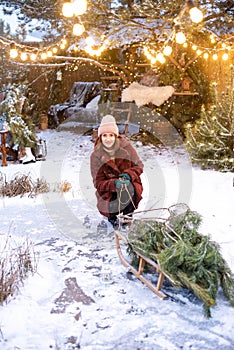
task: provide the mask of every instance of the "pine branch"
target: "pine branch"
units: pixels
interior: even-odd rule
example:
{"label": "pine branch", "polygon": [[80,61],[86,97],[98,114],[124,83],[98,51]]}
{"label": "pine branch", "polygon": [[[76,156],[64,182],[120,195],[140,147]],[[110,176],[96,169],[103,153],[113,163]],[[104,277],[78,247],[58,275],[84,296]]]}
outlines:
{"label": "pine branch", "polygon": [[198,213],[188,209],[183,213],[173,214],[164,222],[158,222],[157,219],[145,222],[146,221],[138,219],[133,221],[128,236],[129,245],[131,252],[139,253],[153,260],[159,265],[160,269],[171,282],[175,286],[179,287],[184,286],[192,290],[197,297],[203,301],[205,314],[210,317],[210,307],[215,306],[219,285],[223,288],[224,294],[229,300],[231,305],[234,306],[234,279],[230,269],[221,255],[219,245],[211,241],[209,237],[199,234],[198,229],[201,222],[201,217]]}

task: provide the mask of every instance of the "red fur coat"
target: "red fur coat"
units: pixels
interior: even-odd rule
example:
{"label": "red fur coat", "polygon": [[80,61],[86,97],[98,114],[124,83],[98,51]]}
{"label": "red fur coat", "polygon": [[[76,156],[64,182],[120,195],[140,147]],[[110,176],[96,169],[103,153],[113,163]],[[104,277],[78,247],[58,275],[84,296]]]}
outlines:
{"label": "red fur coat", "polygon": [[112,197],[113,192],[117,192],[114,181],[118,178],[121,173],[128,173],[131,178],[131,183],[133,184],[135,195],[135,207],[137,207],[142,197],[143,188],[140,176],[143,171],[143,164],[131,143],[123,136],[119,136],[117,139],[114,159],[111,159],[110,155],[104,150],[102,144],[98,138],[97,140],[94,149],[90,157],[90,168],[94,186],[96,189],[97,203],[97,207],[100,213],[105,216],[109,217],[109,203]]}

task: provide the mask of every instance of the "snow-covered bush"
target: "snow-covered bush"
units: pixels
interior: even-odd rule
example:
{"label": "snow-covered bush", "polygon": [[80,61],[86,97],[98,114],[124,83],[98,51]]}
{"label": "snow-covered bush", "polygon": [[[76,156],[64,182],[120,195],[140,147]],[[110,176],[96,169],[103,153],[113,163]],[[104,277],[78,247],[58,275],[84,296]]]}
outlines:
{"label": "snow-covered bush", "polygon": [[31,107],[26,96],[27,96],[27,86],[22,84],[18,85],[13,84],[3,85],[2,91],[4,98],[0,105],[1,124],[5,124],[10,133],[12,137],[12,144],[24,147],[33,147],[36,142],[36,135],[32,121],[30,115],[30,111]]}

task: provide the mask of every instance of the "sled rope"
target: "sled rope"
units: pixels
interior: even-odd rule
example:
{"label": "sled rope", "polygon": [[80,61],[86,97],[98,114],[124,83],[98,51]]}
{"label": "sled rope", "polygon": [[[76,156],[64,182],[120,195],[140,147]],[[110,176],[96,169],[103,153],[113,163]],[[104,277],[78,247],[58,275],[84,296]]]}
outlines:
{"label": "sled rope", "polygon": [[[127,186],[125,184],[118,193],[118,210],[120,215],[121,211],[121,204],[124,205],[129,203],[129,199],[130,199],[131,202],[135,210],[136,208],[136,207],[134,203],[131,195],[129,191]],[[126,191],[128,195],[129,198],[126,201],[124,202],[121,198],[124,191]]]}

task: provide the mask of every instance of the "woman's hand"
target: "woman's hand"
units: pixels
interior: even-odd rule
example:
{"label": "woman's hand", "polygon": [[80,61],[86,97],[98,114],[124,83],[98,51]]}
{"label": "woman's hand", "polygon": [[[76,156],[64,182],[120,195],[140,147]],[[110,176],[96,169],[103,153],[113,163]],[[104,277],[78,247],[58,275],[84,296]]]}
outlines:
{"label": "woman's hand", "polygon": [[120,178],[124,180],[128,180],[131,181],[131,178],[129,174],[127,173],[123,173],[119,175],[119,179]]}
{"label": "woman's hand", "polygon": [[124,179],[120,177],[120,178],[115,180],[115,186],[117,190],[121,190],[122,189],[126,186],[129,186],[130,184],[130,180],[126,179],[125,181]]}

